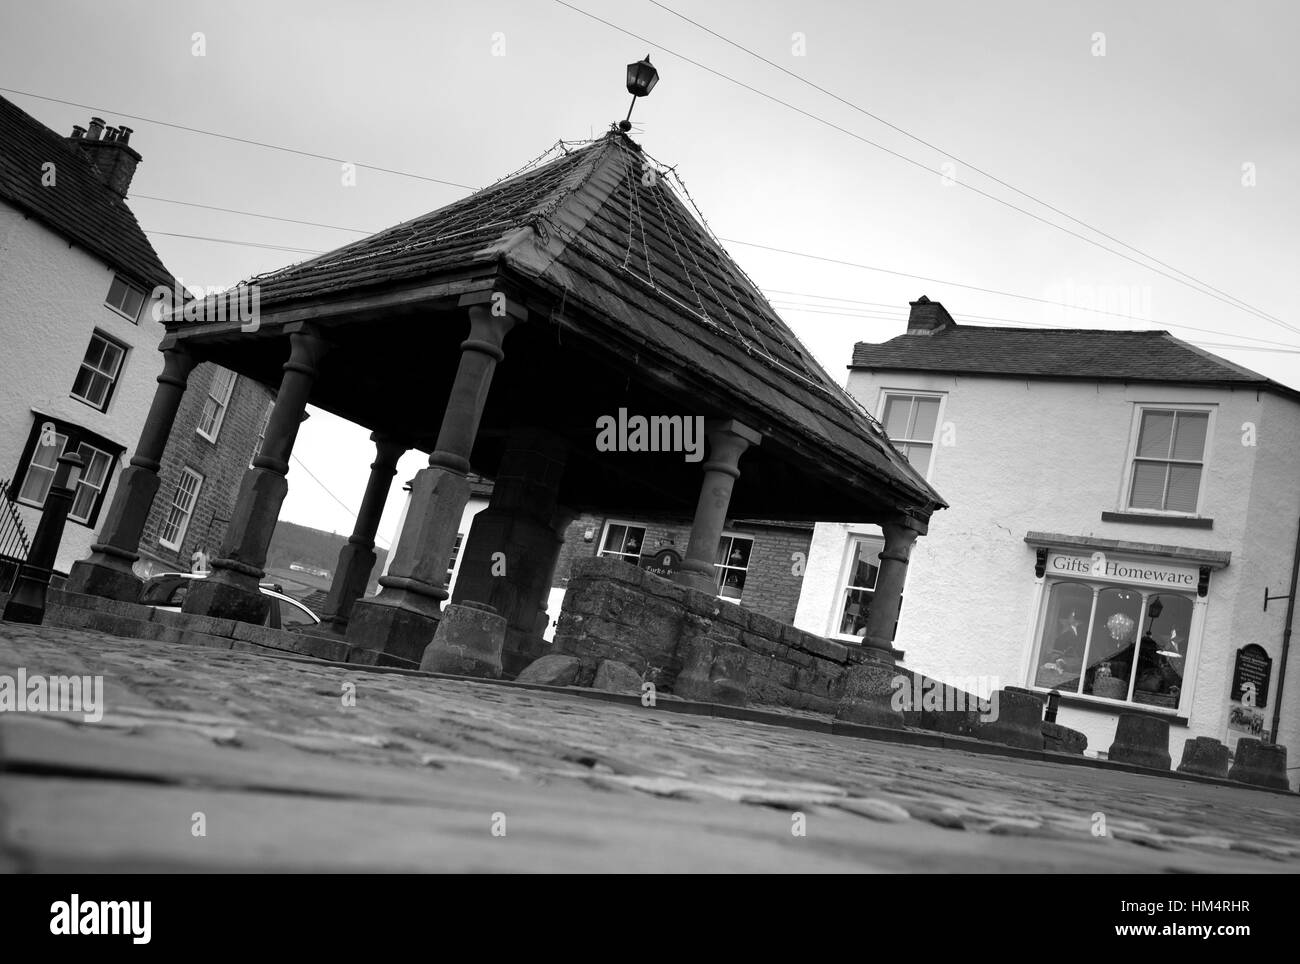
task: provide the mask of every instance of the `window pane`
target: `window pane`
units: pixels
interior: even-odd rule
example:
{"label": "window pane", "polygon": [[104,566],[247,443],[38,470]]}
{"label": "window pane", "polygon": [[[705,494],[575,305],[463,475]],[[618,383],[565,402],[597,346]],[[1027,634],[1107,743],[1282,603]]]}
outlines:
{"label": "window pane", "polygon": [[85,364],[93,368],[100,368],[106,344],[103,339],[93,335],[86,352],[84,359]]}
{"label": "window pane", "polygon": [[1198,465],[1170,464],[1169,469],[1169,480],[1168,493],[1165,510],[1191,513],[1196,512],[1202,468]]}
{"label": "window pane", "polygon": [[1078,693],[1082,671],[1093,593],[1090,587],[1072,583],[1057,583],[1051,586],[1046,617],[1040,641],[1040,653],[1034,685]]}
{"label": "window pane", "polygon": [[1130,508],[1164,510],[1164,494],[1168,465],[1165,463],[1135,462],[1130,502]]}
{"label": "window pane", "polygon": [[916,400],[916,412],[915,423],[910,438],[920,440],[933,440],[936,426],[939,407],[939,399],[919,397]]}
{"label": "window pane", "polygon": [[69,512],[70,517],[83,522],[89,520],[98,492],[95,488],[79,483],[77,489],[73,504]]}
{"label": "window pane", "polygon": [[739,569],[728,568],[719,570],[720,574],[719,595],[737,600],[741,598],[746,576],[746,571]]}
{"label": "window pane", "polygon": [[1091,631],[1083,693],[1111,699],[1127,700],[1142,609],[1141,593],[1130,589],[1108,588],[1098,593],[1094,623]]}
{"label": "window pane", "polygon": [[89,391],[85,397],[97,407],[102,407],[107,399],[107,395],[111,382],[105,375],[97,372],[91,376]]}
{"label": "window pane", "polygon": [[621,549],[626,529],[623,525],[612,524],[607,527],[605,541],[601,551],[608,552],[619,552]]}
{"label": "window pane", "polygon": [[31,458],[31,465],[38,465],[46,469],[53,470],[56,466],[58,456],[63,452],[67,443],[67,436],[55,433],[55,443],[51,445],[43,445],[38,442]]}
{"label": "window pane", "polygon": [[104,342],[102,361],[99,368],[112,379],[116,377],[124,353],[122,347]]}
{"label": "window pane", "polygon": [[120,308],[123,302],[127,289],[126,283],[119,277],[115,275],[111,283],[109,292],[106,301],[110,305]]}
{"label": "window pane", "polygon": [[839,628],[839,632],[844,635],[864,636],[873,593],[867,590],[855,589],[848,589],[845,595],[845,601]]}
{"label": "window pane", "polygon": [[[1177,709],[1181,692],[1193,606],[1191,598],[1182,596],[1163,594],[1149,598],[1145,619],[1149,626],[1142,638],[1133,696],[1134,702]],[[1159,601],[1160,616],[1152,618],[1152,603]]]}
{"label": "window pane", "polygon": [[123,299],[123,304],[122,311],[133,319],[137,317],[143,302],[143,293],[139,290],[133,287],[128,286]]}
{"label": "window pane", "polygon": [[1169,456],[1174,417],[1172,412],[1164,411],[1147,411],[1143,413],[1137,451],[1139,457],[1167,458]]}
{"label": "window pane", "polygon": [[904,453],[911,465],[923,476],[927,475],[930,465],[933,446],[926,444],[910,444],[904,447]]}
{"label": "window pane", "polygon": [[110,460],[107,454],[83,443],[79,448],[78,453],[85,463],[80,481],[97,489],[102,488]]}
{"label": "window pane", "polygon": [[854,554],[848,579],[848,584],[851,588],[866,589],[874,589],[878,574],[879,554],[881,547],[880,543],[871,543],[859,540],[854,543]]}
{"label": "window pane", "polygon": [[906,439],[907,435],[911,401],[911,396],[889,396],[886,401],[883,422],[887,436],[892,439]]}
{"label": "window pane", "polygon": [[53,472],[33,463],[29,468],[19,495],[20,499],[43,505],[53,478]]}
{"label": "window pane", "polygon": [[1182,412],[1177,415],[1175,437],[1173,449],[1173,458],[1198,461],[1203,458],[1205,438],[1208,424],[1208,414]]}
{"label": "window pane", "polygon": [[92,370],[84,366],[79,369],[72,390],[72,394],[79,397],[89,399],[91,396]]}

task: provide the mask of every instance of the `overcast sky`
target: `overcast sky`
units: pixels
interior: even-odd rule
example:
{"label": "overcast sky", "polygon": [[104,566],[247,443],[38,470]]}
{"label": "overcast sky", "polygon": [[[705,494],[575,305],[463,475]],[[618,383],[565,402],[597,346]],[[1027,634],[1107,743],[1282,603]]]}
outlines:
{"label": "overcast sky", "polygon": [[[62,134],[95,114],[135,129],[131,143],[143,156],[130,203],[167,266],[190,286],[222,286],[305,257],[262,245],[326,251],[363,234],[164,203],[158,197],[370,232],[440,207],[469,192],[423,179],[362,169],[347,188],[335,163],[132,119],[128,114],[477,187],[514,170],[556,141],[597,136],[627,111],[623,66],[649,53],[662,74],[658,88],[635,108],[636,136],[653,157],[677,169],[718,236],[931,278],[924,280],[726,244],[738,263],[766,290],[785,318],[840,381],[856,340],[881,341],[902,332],[907,303],[924,293],[973,323],[1167,329],[1196,342],[1291,346],[1294,353],[1216,348],[1217,354],[1300,388],[1300,318],[1290,292],[1300,264],[1300,112],[1299,3],[1275,2],[896,2],[662,0],[669,7],[938,148],[928,148],[673,15],[649,0],[568,0],[643,39],[636,39],[552,0],[429,2],[49,2],[0,6],[0,86],[88,106],[76,107],[8,92],[4,95]],[[326,490],[355,507],[373,455],[365,431],[316,411],[299,436],[296,453],[324,487],[293,466],[282,518],[347,533],[354,519]],[[969,169],[972,165],[1178,270],[1282,321],[1266,321],[969,190],[968,184],[1148,264],[1140,255]],[[1140,310],[1149,321],[1053,307],[1027,298],[1090,305],[1089,287],[1103,308]],[[681,54],[826,121],[817,121],[678,58]],[[381,545],[392,543],[401,499],[394,497],[380,527]],[[407,455],[397,484],[419,469],[424,457]],[[907,154],[929,172],[881,150]],[[1025,296],[978,292],[955,283]]]}

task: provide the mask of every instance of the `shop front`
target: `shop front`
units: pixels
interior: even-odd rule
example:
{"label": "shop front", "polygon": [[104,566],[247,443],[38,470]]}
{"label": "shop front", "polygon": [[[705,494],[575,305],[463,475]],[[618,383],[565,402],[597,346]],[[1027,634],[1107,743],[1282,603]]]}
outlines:
{"label": "shop front", "polygon": [[1186,724],[1191,713],[1198,666],[1203,657],[1205,628],[1213,603],[1211,573],[1228,564],[1228,553],[1198,553],[1173,547],[1145,547],[1080,537],[1054,537],[1031,533],[1026,540],[1035,550],[1035,599],[1027,649],[1026,681],[1031,688],[1061,693],[1063,703],[1076,710],[1112,713],[1131,709],[1166,715]]}

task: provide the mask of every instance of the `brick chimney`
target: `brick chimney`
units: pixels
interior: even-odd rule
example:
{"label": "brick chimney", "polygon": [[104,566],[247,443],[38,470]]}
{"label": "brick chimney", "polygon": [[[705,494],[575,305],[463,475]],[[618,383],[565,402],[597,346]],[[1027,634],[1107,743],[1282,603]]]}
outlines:
{"label": "brick chimney", "polygon": [[923,294],[918,300],[910,303],[911,308],[906,333],[910,335],[932,335],[947,328],[956,327],[956,323],[941,303],[930,300]]}
{"label": "brick chimney", "polygon": [[117,128],[107,127],[101,118],[91,117],[88,130],[76,125],[67,141],[79,151],[91,164],[101,181],[122,198],[126,197],[137,166],[141,160],[141,155],[128,145],[132,129],[124,126]]}

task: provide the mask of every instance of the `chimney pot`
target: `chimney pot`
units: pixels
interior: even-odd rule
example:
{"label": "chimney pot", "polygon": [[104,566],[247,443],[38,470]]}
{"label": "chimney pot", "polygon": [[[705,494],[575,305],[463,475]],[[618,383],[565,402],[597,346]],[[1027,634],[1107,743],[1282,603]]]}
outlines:
{"label": "chimney pot", "polygon": [[923,295],[916,301],[910,303],[911,309],[908,321],[907,334],[920,335],[931,335],[950,327],[956,327],[956,323],[941,303],[932,301]]}
{"label": "chimney pot", "polygon": [[104,122],[102,118],[96,117],[91,117],[87,137],[88,140],[99,140],[104,127]]}
{"label": "chimney pot", "polygon": [[74,125],[71,136],[74,139],[80,139],[86,134],[86,128],[79,125]]}
{"label": "chimney pot", "polygon": [[116,128],[110,126],[105,128],[104,133],[104,141],[111,143],[116,141],[118,133]]}
{"label": "chimney pot", "polygon": [[119,129],[118,141],[123,144],[128,144],[130,136],[134,131],[130,128],[122,125]]}

